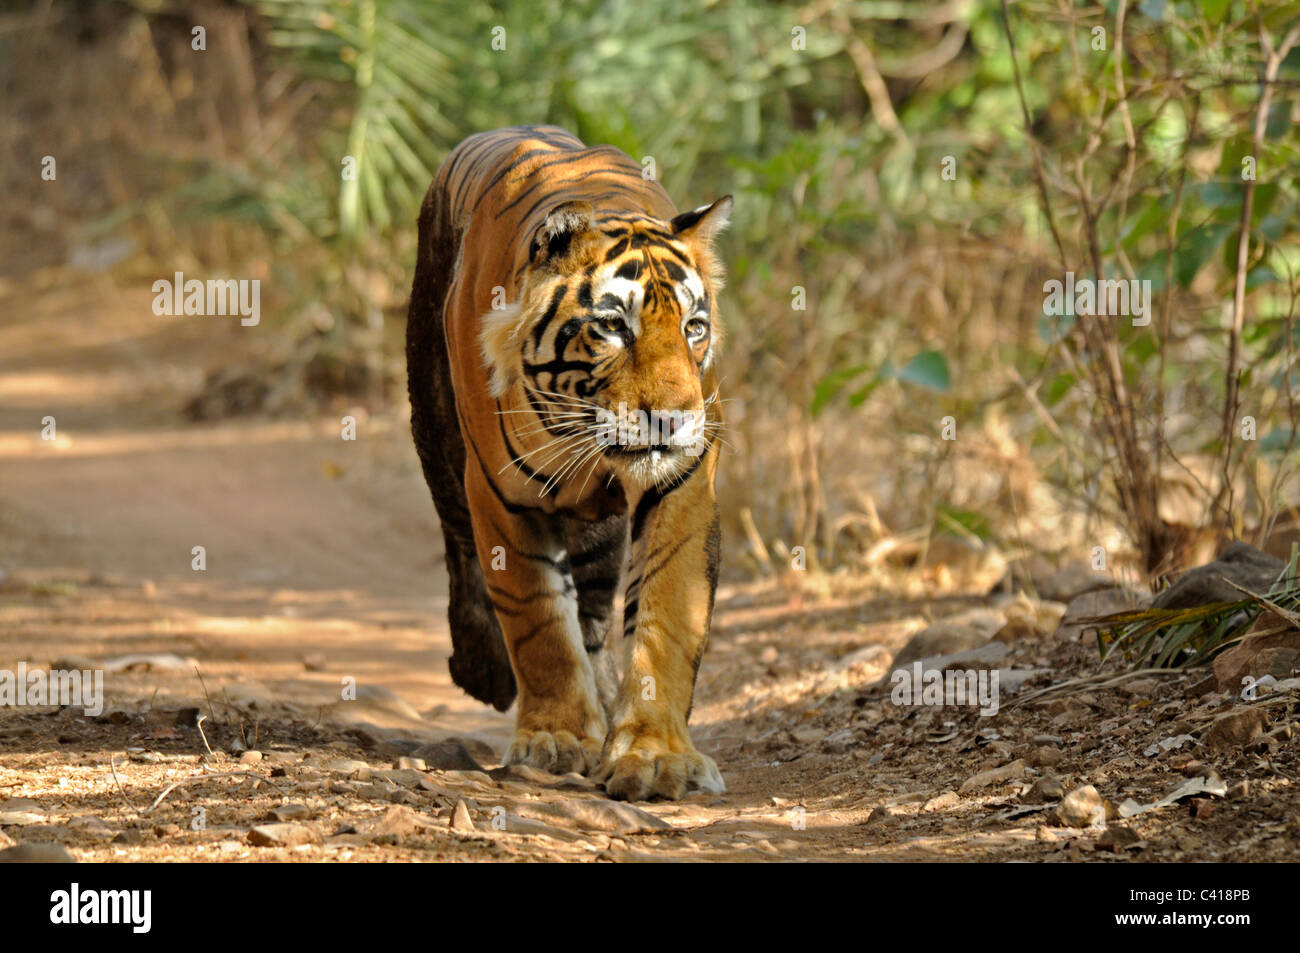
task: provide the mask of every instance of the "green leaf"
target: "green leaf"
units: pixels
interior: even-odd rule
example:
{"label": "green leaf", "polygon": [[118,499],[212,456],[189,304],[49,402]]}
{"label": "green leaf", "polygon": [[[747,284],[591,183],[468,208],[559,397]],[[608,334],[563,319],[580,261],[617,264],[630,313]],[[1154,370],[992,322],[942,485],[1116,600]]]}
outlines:
{"label": "green leaf", "polygon": [[862,364],[829,374],[818,381],[815,386],[810,411],[813,417],[818,416],[825,407],[843,388],[850,381],[869,369],[869,365]]}
{"label": "green leaf", "polygon": [[950,385],[950,376],[947,361],[943,354],[934,350],[928,350],[919,354],[893,375],[897,380],[909,382],[939,392],[946,392]]}

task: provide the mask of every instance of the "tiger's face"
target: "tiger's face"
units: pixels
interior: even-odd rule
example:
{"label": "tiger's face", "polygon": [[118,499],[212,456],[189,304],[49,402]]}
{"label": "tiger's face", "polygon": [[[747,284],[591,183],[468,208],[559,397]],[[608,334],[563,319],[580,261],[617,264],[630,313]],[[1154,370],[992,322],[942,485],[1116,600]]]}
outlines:
{"label": "tiger's face", "polygon": [[643,487],[662,483],[689,468],[708,448],[721,426],[710,372],[721,336],[716,304],[722,277],[712,251],[712,238],[726,222],[733,201],[728,197],[668,221],[620,216],[597,219],[586,203],[566,203],[551,212],[532,240],[518,302],[484,316],[481,341],[494,395],[533,411],[536,425],[522,433],[532,465],[549,458],[548,472],[562,469],[584,479],[603,462],[632,484]]}

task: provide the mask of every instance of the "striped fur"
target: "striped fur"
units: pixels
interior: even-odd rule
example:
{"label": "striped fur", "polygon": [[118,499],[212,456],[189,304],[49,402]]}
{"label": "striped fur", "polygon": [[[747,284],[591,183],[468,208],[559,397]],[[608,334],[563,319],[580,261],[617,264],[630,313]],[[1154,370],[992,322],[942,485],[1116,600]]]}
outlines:
{"label": "striped fur", "polygon": [[[504,711],[518,693],[516,731],[506,759],[557,772],[576,770],[600,776],[613,796],[636,799],[724,789],[716,764],[693,747],[687,727],[696,675],[707,640],[718,573],[719,533],[714,487],[720,426],[714,368],[721,331],[716,306],[721,274],[711,243],[732,208],[730,197],[681,215],[635,161],[611,146],[588,148],[561,128],[512,127],[472,136],[452,151],[439,171],[421,211],[418,259],[408,322],[408,371],[414,440],[443,526],[451,584],[452,677],[464,690]],[[664,424],[650,435],[636,412],[663,416]],[[611,654],[620,631],[624,637],[621,681]],[[625,604],[621,628],[612,618],[620,584]],[[631,417],[629,429],[609,425]]]}

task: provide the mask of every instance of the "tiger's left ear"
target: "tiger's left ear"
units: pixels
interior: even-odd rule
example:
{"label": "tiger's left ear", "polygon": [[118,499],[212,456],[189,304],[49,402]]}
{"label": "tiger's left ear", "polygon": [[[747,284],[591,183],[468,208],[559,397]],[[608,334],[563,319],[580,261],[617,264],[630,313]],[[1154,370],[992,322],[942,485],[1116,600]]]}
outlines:
{"label": "tiger's left ear", "polygon": [[706,206],[702,206],[689,212],[682,213],[673,218],[670,223],[674,236],[682,238],[697,238],[708,244],[728,223],[734,203],[732,196],[727,195]]}

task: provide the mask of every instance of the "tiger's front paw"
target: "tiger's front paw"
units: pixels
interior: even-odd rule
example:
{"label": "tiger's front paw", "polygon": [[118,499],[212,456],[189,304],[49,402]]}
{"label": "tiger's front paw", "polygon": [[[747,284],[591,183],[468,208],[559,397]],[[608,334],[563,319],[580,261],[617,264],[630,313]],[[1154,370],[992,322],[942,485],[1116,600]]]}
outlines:
{"label": "tiger's front paw", "polygon": [[581,737],[568,730],[547,731],[539,730],[517,729],[505,759],[505,764],[523,764],[556,774],[575,772],[586,774],[595,772],[601,763],[602,740],[591,737]]}
{"label": "tiger's front paw", "polygon": [[676,800],[696,791],[719,795],[725,791],[725,783],[714,760],[696,750],[689,740],[662,738],[645,734],[630,736],[626,733],[619,733],[611,746],[602,771],[606,790],[611,798],[622,800],[648,800],[655,797]]}

